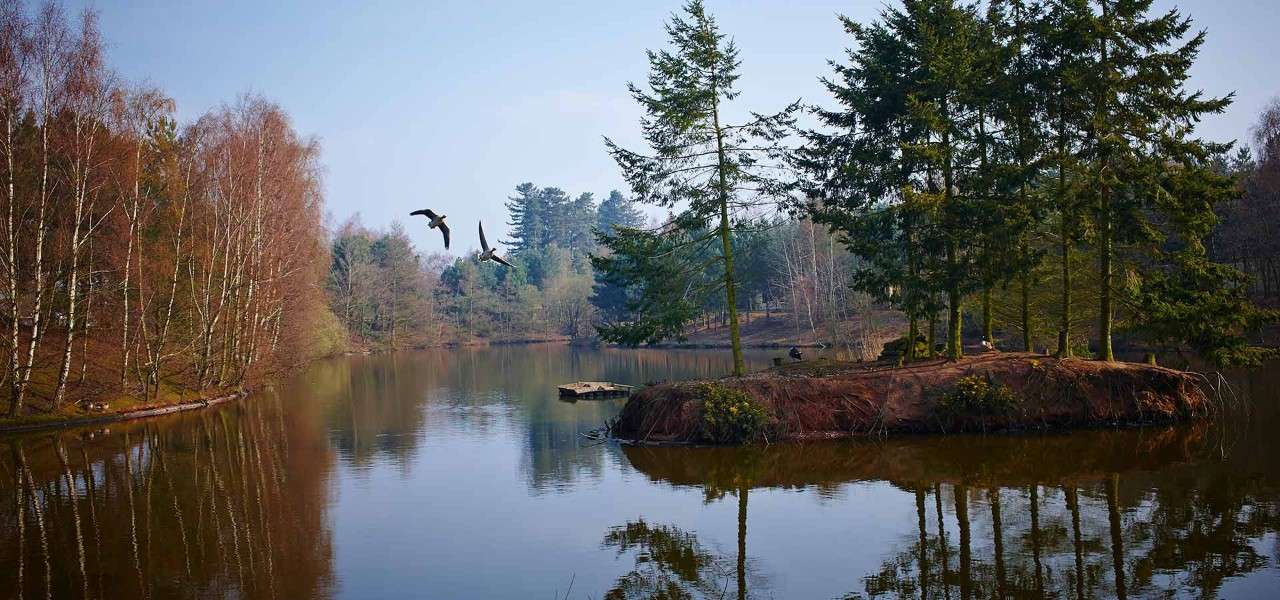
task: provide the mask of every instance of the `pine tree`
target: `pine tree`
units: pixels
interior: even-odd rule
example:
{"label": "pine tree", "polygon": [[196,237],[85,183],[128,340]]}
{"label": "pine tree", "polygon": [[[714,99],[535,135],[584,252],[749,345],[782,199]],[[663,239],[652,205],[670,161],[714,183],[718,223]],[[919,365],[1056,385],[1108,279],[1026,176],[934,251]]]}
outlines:
{"label": "pine tree", "polygon": [[1218,367],[1257,366],[1274,352],[1251,345],[1247,338],[1280,318],[1280,312],[1256,308],[1248,298],[1249,278],[1235,267],[1211,262],[1204,241],[1218,222],[1214,207],[1240,195],[1234,177],[1217,167],[1229,146],[1180,139],[1178,134],[1164,139],[1164,155],[1178,157],[1177,161],[1166,164],[1156,177],[1158,185],[1154,203],[1164,218],[1150,232],[1157,240],[1135,273],[1132,296],[1136,319],[1130,329],[1149,342],[1155,350],[1178,350],[1185,344]]}
{"label": "pine tree", "polygon": [[566,206],[565,225],[565,235],[561,244],[574,253],[575,264],[581,264],[581,259],[594,249],[594,243],[593,230],[598,217],[593,193],[586,192],[579,195]]}
{"label": "pine tree", "polygon": [[1083,83],[1088,66],[1087,57],[1093,33],[1088,21],[1087,0],[1061,0],[1047,3],[1032,37],[1034,56],[1041,62],[1042,70],[1032,91],[1045,99],[1044,113],[1048,135],[1046,142],[1046,166],[1051,175],[1042,185],[1056,215],[1060,285],[1057,356],[1069,358],[1072,354],[1070,335],[1075,319],[1073,311],[1073,252],[1080,243],[1083,233],[1083,205],[1079,153],[1087,123]]}
{"label": "pine tree", "polygon": [[1190,69],[1204,41],[1203,31],[1182,42],[1191,27],[1191,21],[1174,9],[1155,17],[1149,16],[1152,0],[1098,0],[1096,12],[1090,5],[1088,18],[1094,32],[1087,67],[1082,72],[1090,117],[1088,135],[1083,151],[1084,159],[1088,161],[1087,176],[1099,280],[1099,359],[1114,361],[1112,334],[1116,303],[1115,263],[1122,246],[1149,237],[1148,208],[1161,193],[1158,178],[1178,156],[1169,154],[1190,134],[1190,127],[1207,114],[1221,112],[1230,102],[1230,97],[1210,98],[1184,90]]}
{"label": "pine tree", "polygon": [[[613,190],[598,208],[595,231],[597,235],[615,235],[626,229],[635,229],[644,225],[644,216],[631,200],[617,190]],[[608,278],[603,270],[595,269],[595,280],[590,301],[598,310],[606,325],[612,325],[624,320],[628,316],[629,285],[624,281],[620,282],[615,278]]]}
{"label": "pine tree", "polygon": [[715,231],[694,233],[684,228],[672,227],[665,231],[657,232],[634,228],[615,228],[597,233],[601,246],[609,250],[608,254],[590,257],[599,281],[593,301],[615,319],[597,326],[597,331],[603,340],[632,346],[655,343],[664,339],[682,337],[685,325],[700,314],[700,300],[719,288],[720,280],[706,275],[704,258],[698,252],[706,245],[699,243],[715,237]]}
{"label": "pine tree", "polygon": [[509,213],[510,239],[508,243],[512,249],[513,253],[520,253],[537,245],[538,241],[542,238],[545,227],[543,220],[545,213],[541,204],[542,195],[541,190],[528,181],[515,187],[517,196],[511,196],[505,205]]}
{"label": "pine tree", "polygon": [[635,206],[633,201],[626,197],[619,190],[612,190],[607,198],[601,202],[597,212],[596,228],[608,234],[614,226],[636,228],[643,226],[645,222],[643,213]]}
{"label": "pine tree", "polygon": [[995,235],[987,234],[987,279],[984,291],[984,335],[991,343],[992,315],[990,286],[994,283],[1017,283],[1018,319],[1023,351],[1033,351],[1033,319],[1031,304],[1033,272],[1041,262],[1043,253],[1031,242],[1036,229],[1045,219],[1047,211],[1038,186],[1043,169],[1045,142],[1042,132],[1046,108],[1037,90],[1045,75],[1044,61],[1035,52],[1034,40],[1043,14],[1043,5],[1023,0],[998,0],[989,5],[987,19],[992,45],[987,66],[991,79],[986,85],[995,128],[993,157],[990,171],[997,221],[992,223]]}
{"label": "pine tree", "polygon": [[861,288],[875,296],[892,299],[909,313],[911,338],[916,336],[916,318],[937,313],[937,288],[944,290],[948,312],[947,353],[954,360],[962,355],[961,332],[962,300],[975,286],[975,255],[981,241],[971,234],[981,215],[981,178],[974,176],[982,168],[982,115],[977,110],[975,77],[981,65],[980,25],[975,8],[948,0],[915,0],[882,12],[879,21],[867,27],[842,17],[845,29],[854,36],[858,46],[849,52],[850,65],[834,64],[837,78],[824,81],[843,109],[816,112],[829,132],[810,131],[796,161],[811,181],[805,185],[813,217],[845,231],[852,252],[869,262],[855,280]]}
{"label": "pine tree", "polygon": [[[736,83],[739,65],[737,47],[721,33],[714,18],[706,12],[702,0],[690,0],[679,15],[673,15],[666,28],[672,49],[648,52],[650,69],[647,91],[633,84],[628,87],[633,97],[647,112],[641,123],[650,154],[629,151],[606,139],[606,145],[628,181],[637,200],[669,208],[682,208],[683,214],[671,223],[687,233],[686,242],[695,246],[716,240],[736,376],[744,373],[738,318],[733,246],[734,220],[769,202],[778,202],[785,196],[786,186],[775,178],[774,164],[784,153],[780,144],[792,122],[797,103],[773,115],[754,114],[746,123],[732,124],[723,121],[722,106],[737,97]],[[714,231],[714,238],[701,232]]]}

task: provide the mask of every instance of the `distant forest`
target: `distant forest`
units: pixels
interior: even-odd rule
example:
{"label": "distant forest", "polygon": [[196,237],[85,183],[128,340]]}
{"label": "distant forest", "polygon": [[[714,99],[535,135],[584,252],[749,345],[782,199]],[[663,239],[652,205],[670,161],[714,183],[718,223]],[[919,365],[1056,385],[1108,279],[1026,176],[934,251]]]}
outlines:
{"label": "distant forest", "polygon": [[[597,327],[631,319],[628,303],[636,294],[626,282],[610,281],[593,268],[592,258],[608,254],[598,241],[599,233],[661,226],[661,221],[648,222],[632,200],[616,189],[598,202],[590,192],[572,196],[559,188],[522,183],[506,201],[511,234],[501,242],[509,250],[514,269],[477,261],[475,254],[454,258],[438,252],[424,253],[414,247],[401,222],[381,231],[362,225],[356,216],[339,225],[333,233],[328,290],[332,312],[345,324],[356,346],[370,349],[419,347],[458,343],[596,339]],[[849,288],[850,256],[830,232],[807,221],[780,218],[734,239],[741,255],[742,308],[766,318],[785,319],[808,338],[839,338],[843,334],[829,327],[848,324],[870,301]],[[697,318],[686,325],[689,332],[723,326],[724,302],[717,296],[707,297]],[[425,222],[409,221],[406,226],[425,226]]]}

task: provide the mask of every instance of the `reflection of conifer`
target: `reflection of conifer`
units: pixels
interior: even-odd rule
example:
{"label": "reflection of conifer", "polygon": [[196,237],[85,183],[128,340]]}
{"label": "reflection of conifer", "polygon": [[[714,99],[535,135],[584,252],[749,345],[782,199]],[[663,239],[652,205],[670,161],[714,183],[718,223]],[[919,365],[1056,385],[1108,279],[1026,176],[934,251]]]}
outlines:
{"label": "reflection of conifer", "polygon": [[[620,577],[604,598],[618,600],[634,598],[716,598],[727,597],[726,591],[734,587],[738,598],[748,598],[748,582],[758,588],[763,583],[761,578],[749,572],[750,568],[743,551],[741,536],[739,542],[739,554],[736,560],[709,550],[700,543],[696,535],[671,525],[652,525],[642,519],[609,529],[603,541],[604,547],[615,549],[618,555],[634,554],[637,567]],[[739,519],[745,519],[745,512]]]}

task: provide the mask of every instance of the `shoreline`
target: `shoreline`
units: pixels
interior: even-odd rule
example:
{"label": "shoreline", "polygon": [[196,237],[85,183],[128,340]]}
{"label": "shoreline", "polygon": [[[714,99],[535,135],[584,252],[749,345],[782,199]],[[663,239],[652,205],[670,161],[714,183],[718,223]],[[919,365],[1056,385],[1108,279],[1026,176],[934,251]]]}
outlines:
{"label": "shoreline", "polygon": [[[481,339],[466,341],[453,341],[396,348],[381,347],[353,349],[318,358],[329,358],[345,356],[373,356],[412,351],[427,350],[520,346],[551,344],[578,347],[602,347],[622,349],[694,350],[701,349],[721,349],[728,350],[733,346],[727,341],[687,342],[664,341],[652,344],[629,345],[603,342],[597,338],[573,338],[564,335],[563,337],[498,340]],[[745,349],[763,349],[774,350],[794,347],[803,349],[832,348],[834,344],[821,342],[803,342],[799,343],[779,342],[745,342],[740,345]]]}
{"label": "shoreline", "polygon": [[22,433],[45,430],[70,428],[80,426],[119,422],[158,416],[210,407],[249,396],[249,391],[239,391],[228,395],[196,401],[140,408],[133,410],[113,413],[109,412],[91,416],[80,416],[64,419],[55,419],[19,424],[0,424],[0,434]]}

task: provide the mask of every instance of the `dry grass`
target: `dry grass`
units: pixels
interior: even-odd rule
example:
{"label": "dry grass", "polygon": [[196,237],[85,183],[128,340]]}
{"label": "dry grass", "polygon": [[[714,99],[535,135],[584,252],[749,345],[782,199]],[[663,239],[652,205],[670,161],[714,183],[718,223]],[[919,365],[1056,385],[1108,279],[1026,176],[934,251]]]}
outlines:
{"label": "dry grass", "polygon": [[[770,420],[760,440],[805,439],[900,432],[986,431],[1131,423],[1169,422],[1206,414],[1212,407],[1195,374],[1135,363],[1107,363],[1024,354],[993,353],[953,362],[935,360],[898,368],[881,363],[847,363],[820,361],[788,365],[736,379],[724,378],[718,384],[743,390],[766,408]],[[634,394],[611,429],[616,436],[635,441],[701,443],[701,404],[698,381],[652,386]],[[939,418],[936,409],[938,399],[965,375],[978,375],[1010,387],[1018,400],[1018,409],[1009,415]]]}

